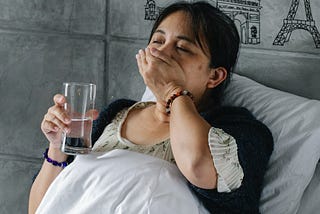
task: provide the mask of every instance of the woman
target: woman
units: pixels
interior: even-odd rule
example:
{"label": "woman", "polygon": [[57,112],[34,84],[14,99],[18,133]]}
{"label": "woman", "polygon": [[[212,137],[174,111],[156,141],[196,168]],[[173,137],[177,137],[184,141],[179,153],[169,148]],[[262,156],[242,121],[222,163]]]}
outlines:
{"label": "woman", "polygon": [[[222,93],[230,78],[231,73],[236,62],[239,48],[239,37],[233,22],[219,10],[204,2],[195,3],[176,3],[163,10],[154,24],[147,48],[139,51],[136,56],[139,71],[145,83],[155,96],[157,103],[136,103],[122,100],[110,105],[107,110],[101,113],[94,127],[93,138],[95,142],[93,151],[108,151],[114,148],[124,148],[152,155],[176,164],[181,172],[190,184],[190,187],[210,212],[241,213],[253,213],[258,212],[258,205],[262,184],[263,175],[272,149],[272,136],[266,127],[257,121],[244,109],[220,107]],[[42,122],[41,128],[50,143],[48,157],[58,162],[64,162],[68,157],[59,150],[62,129],[68,133],[70,120],[62,108],[66,99],[61,95],[56,95],[54,99],[55,105],[49,109]],[[44,161],[42,168],[33,185],[30,195],[29,212],[33,212],[37,208],[49,186],[63,169]],[[116,130],[120,126],[120,133],[118,138],[108,139],[109,134],[117,135]],[[116,112],[112,118],[110,112]]]}

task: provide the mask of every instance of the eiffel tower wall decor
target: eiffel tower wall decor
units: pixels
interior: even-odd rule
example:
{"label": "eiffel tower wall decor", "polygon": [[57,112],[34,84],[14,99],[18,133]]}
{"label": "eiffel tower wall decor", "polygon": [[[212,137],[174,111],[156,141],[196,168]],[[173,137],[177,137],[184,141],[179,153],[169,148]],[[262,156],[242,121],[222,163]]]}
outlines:
{"label": "eiffel tower wall decor", "polygon": [[[278,2],[274,0],[269,1],[253,0],[208,0],[206,1],[217,7],[228,15],[235,23],[238,29],[242,45],[250,47],[254,45],[259,48],[276,49],[280,50],[283,45],[288,51],[293,51],[297,50],[303,52],[310,50],[312,41],[314,49],[320,48],[320,36],[317,25],[320,22],[318,13],[312,13],[312,7],[315,11],[319,10],[319,1],[315,0],[289,0]],[[165,2],[160,0],[146,0],[145,7],[144,20],[149,21],[155,20]],[[288,17],[280,18],[282,14],[287,14]],[[281,21],[281,25],[278,30],[274,27],[279,25]],[[312,37],[310,41],[308,41],[310,36]]]}
{"label": "eiffel tower wall decor", "polygon": [[[261,8],[259,0],[253,1],[233,0],[231,5],[229,0],[208,0],[208,2],[215,6],[221,10],[229,16],[235,23],[238,29],[240,36],[242,44],[260,44],[260,12]],[[162,8],[158,6],[156,0],[147,0],[145,7],[145,20],[155,20]]]}
{"label": "eiffel tower wall decor", "polygon": [[230,17],[234,21],[237,28],[240,36],[240,40],[242,44],[246,44],[253,45],[260,44],[261,31],[260,28],[260,12],[262,8],[259,0],[246,1],[242,0],[213,0],[207,1],[214,5]]}
{"label": "eiffel tower wall decor", "polygon": [[[320,48],[320,34],[317,27],[312,15],[312,12],[310,2],[312,0],[292,0],[290,8],[287,17],[283,20],[283,24],[273,43],[273,45],[278,45],[282,46],[287,42],[289,41],[292,33],[296,30],[304,30],[310,33],[314,41],[315,46],[316,48]],[[296,19],[296,14],[298,10],[299,6],[302,7],[304,6],[305,14],[305,19],[297,18]],[[305,3],[302,6],[301,3]]]}

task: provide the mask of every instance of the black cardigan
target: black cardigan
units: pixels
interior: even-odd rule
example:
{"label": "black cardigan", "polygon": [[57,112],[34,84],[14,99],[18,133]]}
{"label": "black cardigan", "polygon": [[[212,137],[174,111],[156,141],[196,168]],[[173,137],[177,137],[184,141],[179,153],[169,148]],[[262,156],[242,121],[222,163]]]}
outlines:
{"label": "black cardigan", "polygon": [[[238,154],[239,160],[244,172],[244,178],[241,187],[229,193],[220,193],[215,189],[210,190],[199,188],[189,183],[189,186],[204,205],[211,213],[259,213],[259,200],[262,189],[263,179],[269,159],[273,149],[273,141],[272,134],[266,126],[254,118],[247,109],[239,107],[218,107],[206,112],[202,112],[201,116],[214,127],[223,129],[227,133],[235,138],[238,148]],[[112,103],[100,113],[98,119],[94,121],[92,137],[92,142],[96,141],[102,133],[107,124],[109,124],[118,112],[123,109],[133,105],[136,101],[121,99]]]}

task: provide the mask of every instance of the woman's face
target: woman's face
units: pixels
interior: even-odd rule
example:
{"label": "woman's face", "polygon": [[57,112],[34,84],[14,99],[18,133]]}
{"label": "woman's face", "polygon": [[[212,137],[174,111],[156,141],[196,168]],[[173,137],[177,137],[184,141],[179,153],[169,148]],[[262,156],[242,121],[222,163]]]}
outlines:
{"label": "woman's face", "polygon": [[209,69],[210,60],[208,54],[206,55],[200,46],[196,41],[191,28],[190,19],[186,13],[182,11],[178,11],[173,13],[165,18],[160,24],[152,36],[148,47],[153,47],[163,52],[168,56],[175,60],[181,67],[186,77],[186,89],[189,90],[199,100],[205,91],[209,86],[208,82],[210,78],[210,67]]}

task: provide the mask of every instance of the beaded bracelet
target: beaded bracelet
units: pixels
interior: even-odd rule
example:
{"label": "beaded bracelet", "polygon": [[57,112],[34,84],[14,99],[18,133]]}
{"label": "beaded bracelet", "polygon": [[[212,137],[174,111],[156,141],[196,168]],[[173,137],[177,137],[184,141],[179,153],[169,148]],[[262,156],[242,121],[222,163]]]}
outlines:
{"label": "beaded bracelet", "polygon": [[48,156],[48,149],[49,151],[48,147],[44,153],[43,152],[43,157],[45,158],[47,162],[51,163],[53,166],[57,166],[63,168],[65,168],[68,164],[68,162],[64,161],[65,162],[60,162],[53,160],[49,157]]}
{"label": "beaded bracelet", "polygon": [[180,91],[174,94],[170,97],[166,103],[166,112],[169,116],[170,112],[170,108],[173,102],[177,97],[182,96],[189,96],[193,101],[193,96],[190,92],[186,90],[181,90],[183,91]]}

